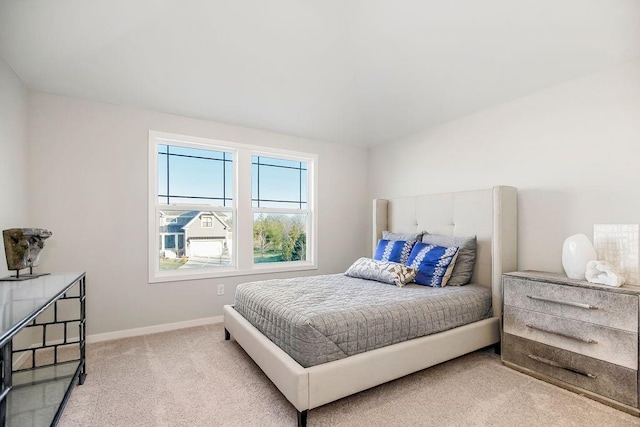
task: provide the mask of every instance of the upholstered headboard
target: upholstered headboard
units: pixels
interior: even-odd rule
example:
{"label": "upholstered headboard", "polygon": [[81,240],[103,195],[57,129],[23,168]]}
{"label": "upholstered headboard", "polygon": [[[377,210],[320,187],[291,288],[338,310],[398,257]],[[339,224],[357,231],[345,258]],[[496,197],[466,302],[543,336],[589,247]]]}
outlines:
{"label": "upholstered headboard", "polygon": [[513,187],[498,186],[491,189],[426,195],[389,199],[375,199],[373,203],[373,245],[374,251],[384,229],[400,233],[412,233],[425,231],[429,233],[459,236],[477,235],[477,257],[471,282],[492,288],[494,316],[501,316],[501,273],[517,270],[517,189]]}

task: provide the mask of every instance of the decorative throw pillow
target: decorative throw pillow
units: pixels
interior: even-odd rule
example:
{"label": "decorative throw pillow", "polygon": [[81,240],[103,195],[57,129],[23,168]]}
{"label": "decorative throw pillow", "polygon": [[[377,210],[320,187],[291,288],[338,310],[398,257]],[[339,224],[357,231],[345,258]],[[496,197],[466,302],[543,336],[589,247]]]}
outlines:
{"label": "decorative throw pillow", "polygon": [[391,240],[379,239],[374,258],[376,260],[395,262],[403,264],[406,264],[412,249],[416,242],[415,240],[404,241],[402,240]]}
{"label": "decorative throw pillow", "polygon": [[386,230],[382,232],[382,239],[389,240],[415,241],[420,241],[420,240],[424,233],[423,232],[410,234],[394,233]]}
{"label": "decorative throw pillow", "polygon": [[458,251],[458,247],[445,247],[417,242],[413,248],[407,264],[410,267],[419,269],[414,280],[417,284],[435,287],[443,287],[446,285],[454,265]]}
{"label": "decorative throw pillow", "polygon": [[371,259],[362,257],[351,265],[344,275],[351,277],[360,278],[370,280],[378,281],[383,283],[394,284],[401,287],[408,283],[412,282],[419,271],[402,264]]}
{"label": "decorative throw pillow", "polygon": [[459,286],[464,285],[470,282],[472,275],[476,258],[477,242],[476,236],[451,236],[425,233],[422,239],[423,243],[447,247],[455,246],[459,248],[458,255],[451,277],[448,282],[448,286]]}

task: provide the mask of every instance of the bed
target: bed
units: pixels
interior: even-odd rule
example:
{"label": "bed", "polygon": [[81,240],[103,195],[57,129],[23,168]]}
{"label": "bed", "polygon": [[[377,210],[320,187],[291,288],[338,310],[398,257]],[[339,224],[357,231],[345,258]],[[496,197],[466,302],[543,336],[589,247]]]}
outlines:
{"label": "bed", "polygon": [[[491,345],[499,346],[501,310],[501,273],[516,270],[517,222],[517,191],[514,187],[499,186],[491,189],[400,198],[386,200],[376,199],[373,203],[373,234],[374,249],[384,230],[407,233],[426,230],[430,233],[454,236],[477,235],[477,254],[469,289],[478,288],[490,293],[491,307],[479,320],[421,337],[370,349],[358,349],[352,354],[334,357],[329,353],[325,360],[309,361],[294,352],[292,357],[264,334],[232,306],[225,306],[223,310],[226,339],[234,338],[297,410],[299,427],[306,425],[307,411],[341,398]],[[312,278],[301,278],[296,280],[317,280]]]}

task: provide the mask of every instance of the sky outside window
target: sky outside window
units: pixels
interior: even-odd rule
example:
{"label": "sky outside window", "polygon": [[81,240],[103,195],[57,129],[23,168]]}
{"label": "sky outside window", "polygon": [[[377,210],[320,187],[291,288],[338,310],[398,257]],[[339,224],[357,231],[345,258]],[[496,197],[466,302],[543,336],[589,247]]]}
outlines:
{"label": "sky outside window", "polygon": [[[158,145],[158,194],[160,203],[179,204],[205,204],[223,206],[230,206],[233,195],[233,153],[167,145]],[[299,209],[307,209],[307,182],[308,178],[307,163],[298,161],[259,156],[252,156],[252,207],[273,207]]]}
{"label": "sky outside window", "polygon": [[259,156],[252,156],[252,207],[272,207],[302,209],[307,209],[307,163],[303,162]]}
{"label": "sky outside window", "polygon": [[231,206],[233,194],[233,154],[228,152],[198,149],[166,145],[158,145],[158,194],[160,203],[169,203],[208,204],[216,206]]}

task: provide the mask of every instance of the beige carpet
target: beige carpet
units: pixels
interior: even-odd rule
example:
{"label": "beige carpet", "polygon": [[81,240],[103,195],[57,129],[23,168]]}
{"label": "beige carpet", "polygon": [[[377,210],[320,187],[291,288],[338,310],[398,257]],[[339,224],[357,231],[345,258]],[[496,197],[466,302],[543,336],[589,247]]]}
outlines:
{"label": "beige carpet", "polygon": [[[222,324],[182,330],[88,345],[88,376],[84,385],[75,388],[61,421],[60,426],[296,426],[296,412],[234,340],[224,342]],[[308,417],[308,426],[565,426],[640,426],[639,419],[583,397],[529,377],[502,366],[498,358],[491,350],[476,352],[310,411]]]}

